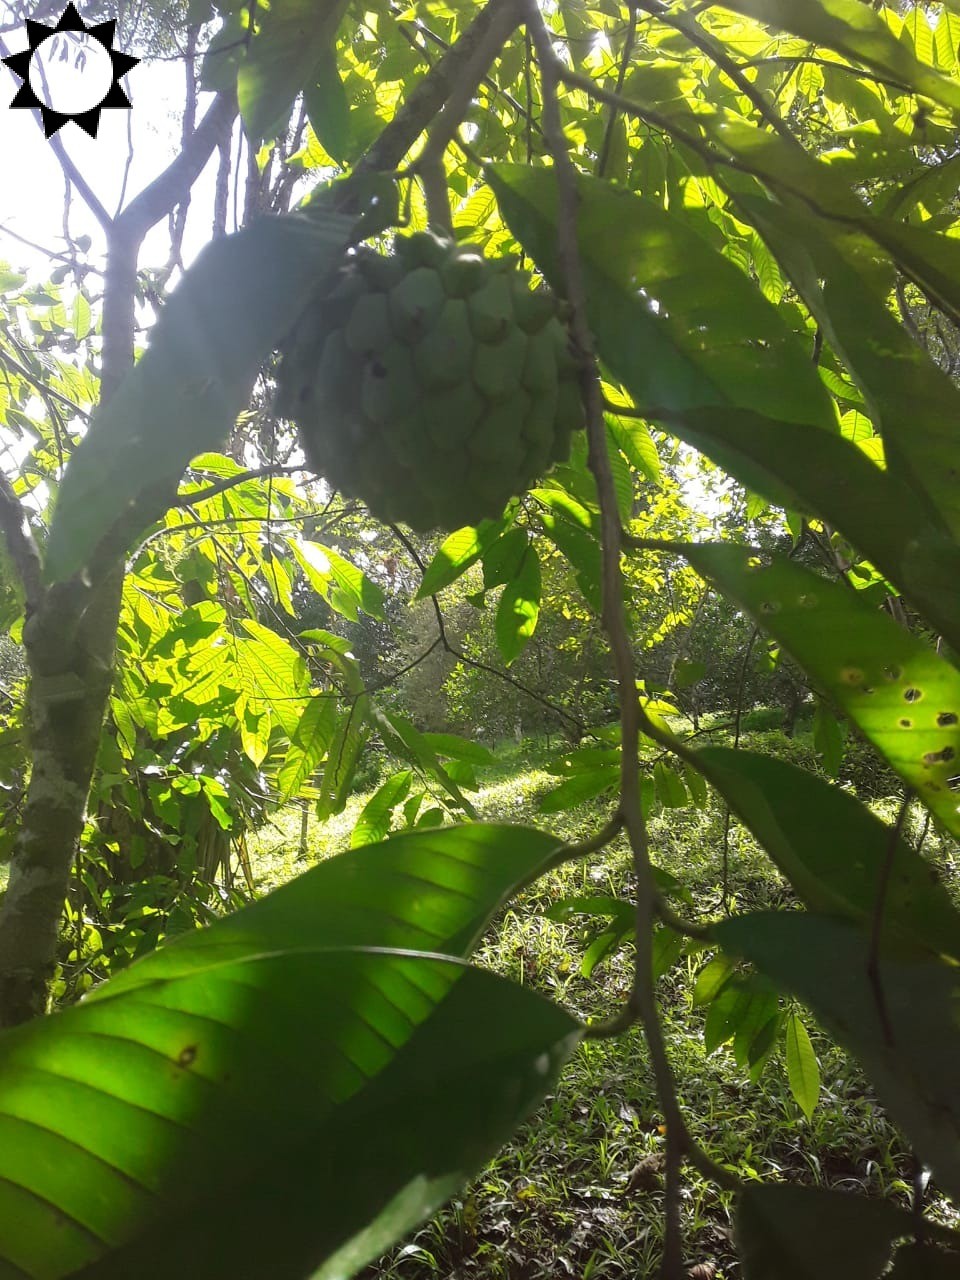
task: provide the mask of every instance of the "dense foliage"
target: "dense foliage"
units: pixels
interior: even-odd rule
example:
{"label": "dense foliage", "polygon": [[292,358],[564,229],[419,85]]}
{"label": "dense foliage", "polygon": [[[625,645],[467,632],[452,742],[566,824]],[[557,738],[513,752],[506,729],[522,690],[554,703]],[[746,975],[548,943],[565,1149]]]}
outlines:
{"label": "dense foliage", "polygon": [[[946,841],[958,838],[960,475],[958,416],[960,19],[954,5],[865,6],[857,0],[731,0],[729,7],[612,0],[367,3],[197,3],[145,19],[148,47],[178,50],[188,68],[181,158],[113,218],[61,159],[105,233],[104,285],[93,241],[72,242],[48,281],[0,265],[0,414],[9,442],[0,483],[1,856],[10,863],[0,922],[0,1268],[2,1276],[353,1276],[439,1207],[499,1148],[585,1046],[642,1030],[663,1147],[662,1275],[684,1276],[684,1166],[735,1198],[738,1262],[745,1278],[960,1276],[960,1238],[924,1207],[960,1198],[960,913],[915,836],[914,810]],[[806,1012],[860,1064],[918,1163],[913,1205],[760,1179],[698,1136],[656,985],[682,957],[694,970],[707,1050],[726,1044],[754,1081],[781,1048],[793,1098],[810,1117],[821,1085]],[[619,839],[630,849],[629,882],[551,903],[551,920],[593,919],[578,966],[585,977],[613,956],[630,957],[623,1002],[584,1022],[560,1001],[469,960],[506,904],[567,863],[588,867]],[[247,836],[285,805],[326,822],[360,786],[369,791],[345,850],[261,896]],[[499,737],[559,732],[536,825],[478,821],[471,795]],[[651,858],[650,823],[723,803],[721,894],[707,897]],[[730,891],[738,823],[785,882],[782,909],[753,910]],[[192,185],[219,151],[213,239],[186,271],[177,266]],[[763,700],[788,732],[811,723],[813,758],[741,746],[748,708]],[[551,833],[551,816],[600,797],[607,817],[573,839]],[[145,234],[168,217],[173,241],[167,269],[137,270]],[[893,814],[868,806],[880,760],[900,792]],[[518,292],[491,263],[513,254],[537,280]],[[397,267],[402,245],[444,245],[439,259]],[[135,364],[137,297],[157,315]],[[581,395],[560,418],[557,395],[574,372]],[[705,736],[720,712],[730,737]]]}

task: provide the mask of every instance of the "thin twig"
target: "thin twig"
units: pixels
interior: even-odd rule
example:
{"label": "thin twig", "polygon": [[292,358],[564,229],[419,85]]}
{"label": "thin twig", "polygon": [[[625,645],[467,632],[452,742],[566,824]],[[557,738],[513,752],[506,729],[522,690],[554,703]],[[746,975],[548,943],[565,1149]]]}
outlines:
{"label": "thin twig", "polygon": [[559,108],[558,90],[564,68],[554,50],[553,43],[536,0],[525,0],[527,23],[536,51],[542,84],[544,137],[554,163],[558,187],[557,256],[570,314],[569,329],[580,362],[580,386],[586,420],[589,465],[597,484],[601,516],[603,622],[610,642],[618,684],[621,714],[621,810],[633,857],[637,886],[634,980],[625,1018],[641,1020],[667,1128],[666,1221],[662,1274],[665,1280],[679,1280],[683,1269],[679,1174],[687,1137],[657,1010],[653,979],[652,931],[656,906],[656,893],[641,802],[638,751],[641,718],[630,638],[623,598],[623,582],[620,562],[622,533],[607,448],[602,390],[587,313],[586,294],[577,236],[577,174],[569,155]]}
{"label": "thin twig", "polygon": [[[527,697],[548,709],[562,722],[567,722],[581,738],[585,733],[585,726],[581,720],[506,672],[468,656],[449,640],[443,613],[436,594],[432,594],[430,598],[436,619],[439,638],[444,650],[464,665],[491,675],[509,684]],[[390,525],[391,530],[423,575],[427,569],[423,560],[414,546],[398,526]]]}
{"label": "thin twig", "polygon": [[[620,60],[615,91],[620,94],[623,88],[628,67],[632,58],[637,32],[637,23],[639,6],[635,0],[629,0],[629,21]],[[620,114],[619,108],[611,105],[609,118],[605,131],[597,168],[597,177],[604,177],[612,147],[613,136]]]}

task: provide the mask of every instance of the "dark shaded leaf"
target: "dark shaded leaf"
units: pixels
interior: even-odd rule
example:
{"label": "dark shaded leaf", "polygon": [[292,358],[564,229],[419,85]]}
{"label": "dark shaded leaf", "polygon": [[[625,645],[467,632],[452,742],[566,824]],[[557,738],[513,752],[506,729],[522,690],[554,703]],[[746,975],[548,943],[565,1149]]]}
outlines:
{"label": "dark shaded leaf", "polygon": [[895,1240],[912,1232],[911,1215],[890,1202],[825,1189],[785,1185],[750,1184],[741,1195],[737,1209],[736,1236],[743,1265],[744,1280],[876,1280],[887,1261]]}
{"label": "dark shaded leaf", "polygon": [[960,1195],[960,1088],[956,1068],[960,1055],[960,1027],[955,1016],[960,996],[960,967],[936,962],[909,962],[880,959],[874,981],[869,973],[869,933],[839,919],[797,912],[768,912],[735,917],[712,927],[713,936],[728,952],[741,955],[776,984],[800,998],[843,1046],[858,1057],[895,1123],[900,1126],[944,1189],[952,1196]]}

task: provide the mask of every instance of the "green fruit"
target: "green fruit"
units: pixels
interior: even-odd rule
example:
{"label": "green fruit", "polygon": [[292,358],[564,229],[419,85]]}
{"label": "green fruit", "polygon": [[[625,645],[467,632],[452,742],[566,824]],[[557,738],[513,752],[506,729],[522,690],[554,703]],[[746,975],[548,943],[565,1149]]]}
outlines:
{"label": "green fruit", "polygon": [[405,523],[417,530],[452,529],[500,515],[507,500],[529,488],[554,462],[569,456],[571,432],[583,426],[575,365],[557,301],[545,288],[530,290],[528,277],[511,258],[487,259],[476,249],[425,232],[397,239],[394,253],[386,257],[363,247],[348,255],[334,282],[306,310],[282,350],[277,382],[277,410],[298,424],[302,445],[310,465],[345,494],[363,499],[379,520]]}

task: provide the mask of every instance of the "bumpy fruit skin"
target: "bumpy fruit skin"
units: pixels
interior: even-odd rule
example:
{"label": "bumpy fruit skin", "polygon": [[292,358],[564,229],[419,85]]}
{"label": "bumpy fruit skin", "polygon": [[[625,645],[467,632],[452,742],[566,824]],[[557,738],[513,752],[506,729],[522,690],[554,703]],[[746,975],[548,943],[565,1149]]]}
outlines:
{"label": "bumpy fruit skin", "polygon": [[361,498],[379,520],[404,523],[416,530],[453,529],[500,515],[509,498],[523,492],[553,464],[568,458],[572,431],[583,426],[576,371],[556,299],[545,289],[531,290],[529,277],[510,259],[487,259],[475,249],[423,232],[398,239],[390,257],[362,247],[349,259],[332,288],[310,306],[284,346],[278,377],[277,411],[299,425],[301,442],[310,465],[345,495]]}

